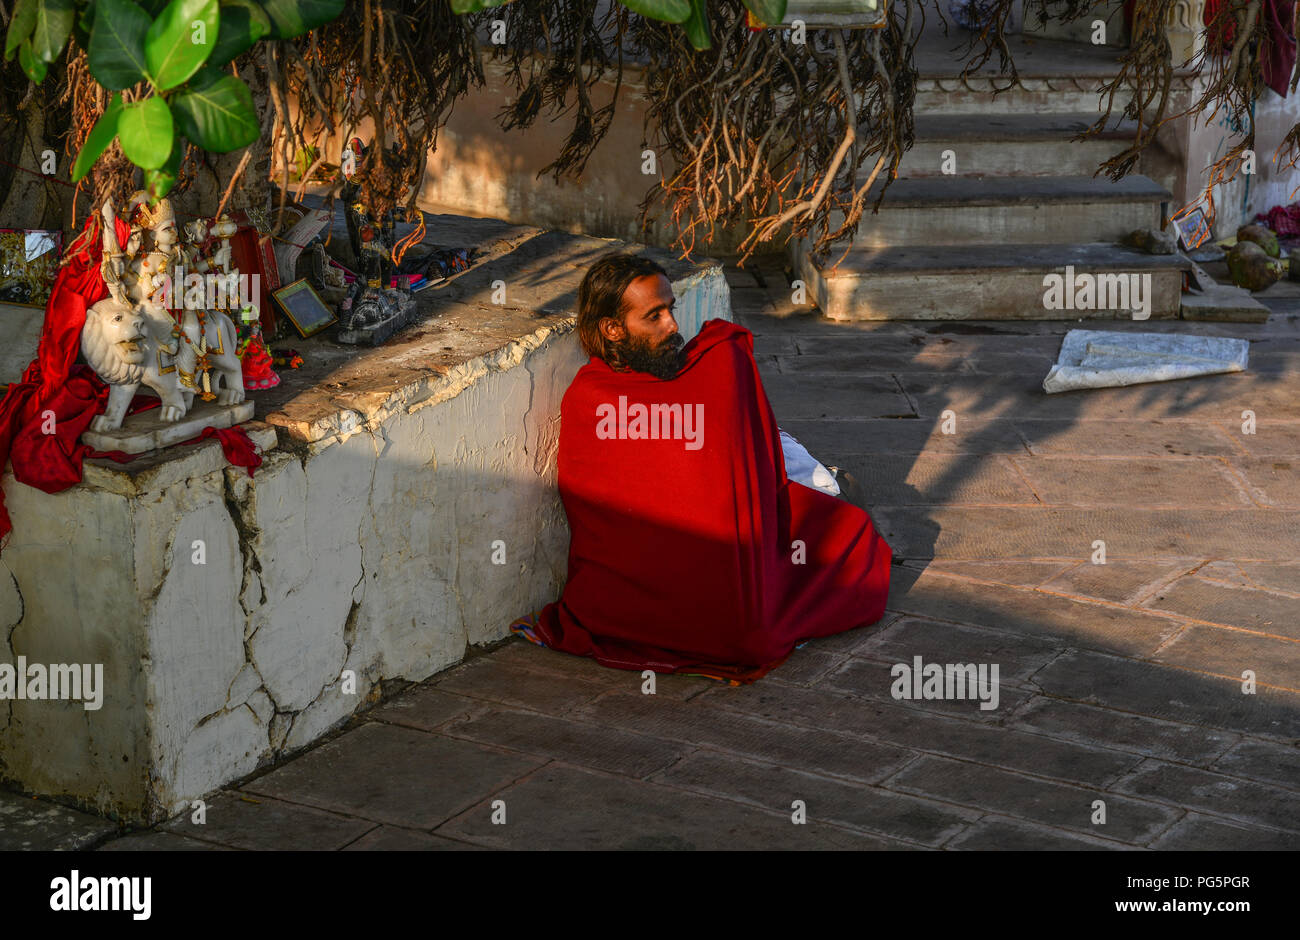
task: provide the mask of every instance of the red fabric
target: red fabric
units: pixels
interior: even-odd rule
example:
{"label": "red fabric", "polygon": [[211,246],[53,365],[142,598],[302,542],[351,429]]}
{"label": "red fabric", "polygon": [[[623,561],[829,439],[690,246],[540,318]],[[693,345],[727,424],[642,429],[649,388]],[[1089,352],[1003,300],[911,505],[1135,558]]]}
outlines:
{"label": "red fabric", "polygon": [[[596,357],[580,370],[564,396],[558,461],[559,489],[571,527],[568,580],[561,599],[541,611],[536,635],[548,647],[591,657],[610,667],[665,672],[704,672],[749,683],[783,661],[799,642],[876,622],[883,614],[889,585],[891,550],[875,531],[868,514],[846,502],[787,479],[778,429],[754,362],[752,333],[734,324],[712,319],[685,348],[686,364],[677,377],[665,381],[644,373],[617,373]],[[603,439],[598,436],[598,406],[618,407],[620,395],[632,404],[703,405],[701,447],[687,450],[685,439]],[[795,539],[803,541],[804,564],[794,563]],[[639,431],[630,421],[622,430]]]}
{"label": "red fabric", "polygon": [[[93,449],[79,442],[80,435],[106,406],[110,388],[87,366],[79,364],[73,366],[64,384],[48,399],[44,401],[38,414],[15,434],[9,454],[15,480],[50,493],[57,493],[74,485],[82,479],[82,461]],[[53,419],[47,424],[44,413],[51,411]]]}
{"label": "red fabric", "polygon": [[[237,233],[230,238],[232,269],[238,269],[242,276],[258,275],[258,295],[253,301],[259,306],[259,321],[265,335],[269,337],[274,335],[276,324],[271,292],[280,287],[280,279],[273,248],[269,236],[265,241],[243,212],[234,214],[234,220],[239,226]],[[234,311],[233,319],[237,319],[240,312]]]}
{"label": "red fabric", "polygon": [[[1260,50],[1261,68],[1265,84],[1280,96],[1286,97],[1289,92],[1290,81],[1297,57],[1297,45],[1293,30],[1296,0],[1262,0],[1263,22],[1267,30],[1268,43]],[[1231,51],[1235,38],[1235,22],[1228,21],[1217,38],[1212,28],[1207,30],[1206,44],[1208,48],[1227,53]],[[1203,16],[1204,26],[1210,27],[1225,0],[1206,0]]]}
{"label": "red fabric", "polygon": [[[41,377],[41,401],[49,399],[67,377],[80,349],[80,336],[88,308],[108,295],[100,270],[102,255],[102,241],[99,215],[91,215],[86,224],[87,241],[81,249],[74,253],[60,270],[47,305],[37,356]],[[119,245],[125,245],[130,233],[129,224],[115,218],[115,229]]]}
{"label": "red fabric", "polygon": [[1213,23],[1224,0],[1206,0],[1203,10],[1203,24],[1207,29],[1205,37],[1205,43],[1208,48],[1220,51],[1230,51],[1235,33],[1235,23],[1229,20],[1224,28],[1216,32],[1213,28]]}
{"label": "red fabric", "polygon": [[253,476],[254,469],[261,465],[263,459],[257,452],[255,446],[242,427],[235,426],[226,428],[207,427],[196,437],[183,443],[189,444],[196,443],[216,435],[220,443],[227,460],[232,465],[246,467],[249,477]]}
{"label": "red fabric", "polygon": [[1276,206],[1269,210],[1267,214],[1256,215],[1256,222],[1265,222],[1274,233],[1281,238],[1293,238],[1300,235],[1300,204],[1294,204],[1287,206]]}
{"label": "red fabric", "polygon": [[1295,0],[1263,0],[1263,16],[1268,29],[1269,42],[1261,50],[1260,54],[1264,81],[1279,96],[1286,97],[1289,91],[1290,82],[1297,55],[1297,45],[1292,26],[1295,14]]}
{"label": "red fabric", "polygon": [[[87,309],[108,294],[99,269],[102,253],[101,218],[93,213],[87,220],[81,236],[71,246],[48,299],[36,358],[27,366],[20,381],[10,385],[0,403],[0,469],[13,457],[15,479],[52,491],[67,487],[64,483],[75,468],[78,481],[82,454],[70,429],[80,427],[76,435],[104,405],[97,376],[72,373]],[[0,494],[0,540],[7,536],[13,526]],[[55,434],[44,434],[41,427],[48,427],[43,416],[47,410],[55,412]],[[117,219],[115,228],[120,245],[129,237],[129,226]]]}

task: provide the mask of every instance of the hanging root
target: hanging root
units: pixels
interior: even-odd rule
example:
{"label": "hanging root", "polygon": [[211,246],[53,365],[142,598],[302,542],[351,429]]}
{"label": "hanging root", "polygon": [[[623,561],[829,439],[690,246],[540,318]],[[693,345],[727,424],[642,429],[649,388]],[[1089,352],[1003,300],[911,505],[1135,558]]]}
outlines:
{"label": "hanging root", "polygon": [[785,30],[745,30],[745,8],[736,0],[721,0],[715,8],[714,49],[694,52],[679,28],[642,20],[633,27],[637,46],[648,56],[646,135],[671,166],[641,204],[643,225],[650,225],[652,204],[665,203],[678,233],[676,244],[688,258],[698,241],[713,242],[718,226],[743,225],[748,231],[739,246],[742,262],[784,230],[787,239],[809,237],[814,255],[824,257],[832,243],[855,233],[872,187],[886,167],[889,171],[876,191],[876,205],[913,140],[912,107],[916,91],[914,2],[892,3],[884,28],[868,30],[808,30],[805,44],[793,43]]}
{"label": "hanging root", "polygon": [[[67,82],[60,103],[70,103],[72,118],[64,142],[66,159],[74,162],[89,134],[107,106],[109,92],[105,91],[89,72],[86,53],[74,49],[68,56]],[[125,205],[135,187],[136,168],[123,154],[115,139],[95,164],[86,179],[91,196],[90,206],[99,207],[110,196],[118,206]],[[142,95],[143,86],[139,85],[122,93],[130,101]]]}
{"label": "hanging root", "polygon": [[[504,19],[509,43],[492,46],[493,55],[507,67],[509,81],[517,95],[499,110],[498,119],[504,130],[529,128],[546,107],[555,119],[572,114],[572,123],[556,159],[541,169],[537,176],[551,174],[555,180],[579,180],[596,145],[604,138],[613,120],[622,82],[623,44],[631,20],[639,18],[617,3],[609,3],[601,16],[596,17],[597,0],[516,0],[483,20]],[[594,107],[590,90],[609,74],[616,84],[611,101],[601,108]]]}
{"label": "hanging root", "polygon": [[[307,147],[309,140],[330,140],[338,128],[346,137],[368,124],[374,133],[364,159],[357,164],[362,199],[375,219],[400,206],[413,209],[418,198],[428,153],[436,147],[438,130],[447,122],[456,99],[484,81],[479,49],[473,32],[487,15],[461,16],[452,13],[445,0],[368,0],[346,4],[341,17],[305,36],[283,43],[292,47],[280,61],[281,97],[294,99],[299,107],[288,128],[295,147]],[[499,17],[499,9],[486,12]]]}

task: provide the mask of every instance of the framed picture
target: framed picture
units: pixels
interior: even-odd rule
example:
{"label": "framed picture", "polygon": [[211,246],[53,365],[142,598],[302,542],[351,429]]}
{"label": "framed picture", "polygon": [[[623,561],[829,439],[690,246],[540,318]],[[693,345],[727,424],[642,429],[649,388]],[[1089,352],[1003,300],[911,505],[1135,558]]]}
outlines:
{"label": "framed picture", "polygon": [[1211,235],[1210,229],[1202,206],[1196,205],[1174,217],[1171,221],[1174,226],[1184,250],[1190,251],[1195,249],[1210,239]]}
{"label": "framed picture", "polygon": [[314,335],[335,322],[337,318],[334,312],[321,298],[305,278],[304,278],[272,292],[272,296],[303,338]]}

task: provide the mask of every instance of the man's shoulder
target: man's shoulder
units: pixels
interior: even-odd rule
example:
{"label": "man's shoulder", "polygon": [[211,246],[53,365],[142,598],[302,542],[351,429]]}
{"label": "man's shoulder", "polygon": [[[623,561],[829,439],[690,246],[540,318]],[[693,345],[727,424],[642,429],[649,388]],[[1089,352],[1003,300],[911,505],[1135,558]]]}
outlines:
{"label": "man's shoulder", "polygon": [[617,384],[618,375],[603,359],[593,356],[583,365],[578,370],[564,392],[563,403],[569,403],[590,394],[601,394],[612,384]]}
{"label": "man's shoulder", "polygon": [[715,354],[727,351],[736,359],[753,359],[753,334],[746,328],[737,323],[722,319],[712,319],[705,322],[696,336],[686,345],[687,361],[695,361],[710,353]]}
{"label": "man's shoulder", "polygon": [[684,349],[688,362],[697,360],[711,350],[726,348],[743,351],[747,355],[752,357],[753,343],[752,333],[743,326],[728,320],[716,318],[705,321],[696,336],[686,343]]}
{"label": "man's shoulder", "polygon": [[704,321],[696,339],[707,336],[719,339],[740,338],[747,338],[752,344],[752,333],[745,327],[735,322],[720,318],[715,318]]}

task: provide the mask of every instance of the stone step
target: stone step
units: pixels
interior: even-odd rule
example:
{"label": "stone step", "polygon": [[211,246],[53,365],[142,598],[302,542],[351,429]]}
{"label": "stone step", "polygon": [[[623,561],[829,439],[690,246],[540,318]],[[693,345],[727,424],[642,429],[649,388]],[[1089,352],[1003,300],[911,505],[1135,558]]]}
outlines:
{"label": "stone step", "polygon": [[[857,248],[881,248],[909,246],[1004,244],[1072,244],[1118,240],[1136,228],[1162,228],[1172,196],[1165,188],[1146,177],[1134,174],[1117,182],[1085,176],[1019,177],[938,177],[895,180],[886,193],[878,214],[865,213],[853,242]],[[867,206],[871,207],[881,184],[878,180],[868,195]],[[838,226],[841,215],[832,212],[830,223]]]}
{"label": "stone step", "polygon": [[1093,175],[1102,163],[1120,151],[1133,136],[1137,124],[1127,120],[1111,126],[1104,133],[1080,142],[1072,139],[1093,125],[1097,116],[1085,113],[1063,114],[918,114],[915,119],[915,146],[903,156],[898,176],[912,178],[948,175],[943,172],[945,151],[952,151],[953,175],[1019,175],[1052,176],[1064,174]]}
{"label": "stone step", "polygon": [[[805,240],[794,248],[794,274],[808,285],[809,297],[827,318],[840,321],[916,319],[931,320],[989,319],[1032,320],[1132,317],[1135,296],[1128,296],[1129,309],[1049,309],[1046,302],[1048,274],[1081,276],[1118,275],[1137,277],[1142,301],[1148,301],[1150,319],[1178,318],[1184,272],[1192,266],[1178,255],[1155,256],[1136,252],[1108,243],[1057,245],[1003,244],[853,249],[834,270],[822,270],[811,262]],[[1112,297],[1113,278],[1104,281],[1107,298]],[[828,264],[839,258],[834,251]],[[1097,291],[1092,302],[1101,303]]]}
{"label": "stone step", "polygon": [[1026,77],[1022,75],[1019,84],[1005,91],[996,92],[1006,85],[1008,79],[978,76],[963,80],[959,76],[923,77],[918,82],[914,108],[915,114],[930,113],[1004,115],[1010,113],[1087,113],[1100,117],[1101,89],[1106,79],[1100,76]]}
{"label": "stone step", "polygon": [[[1007,47],[1016,65],[1018,84],[1007,89],[1011,76],[999,74],[1001,63],[996,51],[983,66],[962,78],[960,73],[972,63],[974,33],[955,29],[945,36],[939,31],[926,31],[916,48],[914,59],[919,73],[914,113],[983,113],[991,116],[1032,113],[1083,113],[1099,116],[1101,86],[1120,74],[1127,49],[1116,46],[1042,38],[1042,34],[1025,33],[1006,36]],[[1173,68],[1168,115],[1190,106],[1194,72],[1179,63]],[[1124,103],[1118,100],[1114,117],[1118,117]],[[1080,21],[1089,30],[1093,16]],[[1108,27],[1108,40],[1115,31]]]}
{"label": "stone step", "polygon": [[[1014,33],[1006,36],[1006,49],[1013,59],[1019,76],[1025,78],[1111,77],[1120,73],[1127,49],[1074,42],[1027,33]],[[925,30],[918,40],[914,53],[914,59],[921,79],[944,78],[959,74],[971,64],[973,55],[982,46],[975,33],[961,29],[947,31]],[[979,70],[971,70],[972,77],[987,78],[1000,76],[999,54],[995,51]]]}
{"label": "stone step", "polygon": [[[1022,73],[1016,86],[1000,92],[1008,83],[1005,77],[974,76],[964,80],[957,75],[925,77],[918,79],[914,110],[916,114],[928,113],[1005,115],[1009,113],[1079,113],[1092,115],[1094,120],[1103,114],[1103,86],[1108,80],[1105,76],[1087,75],[1033,77]],[[1174,71],[1167,114],[1177,114],[1194,100],[1192,78],[1189,73]],[[1118,95],[1112,117],[1118,117],[1123,110]]]}

